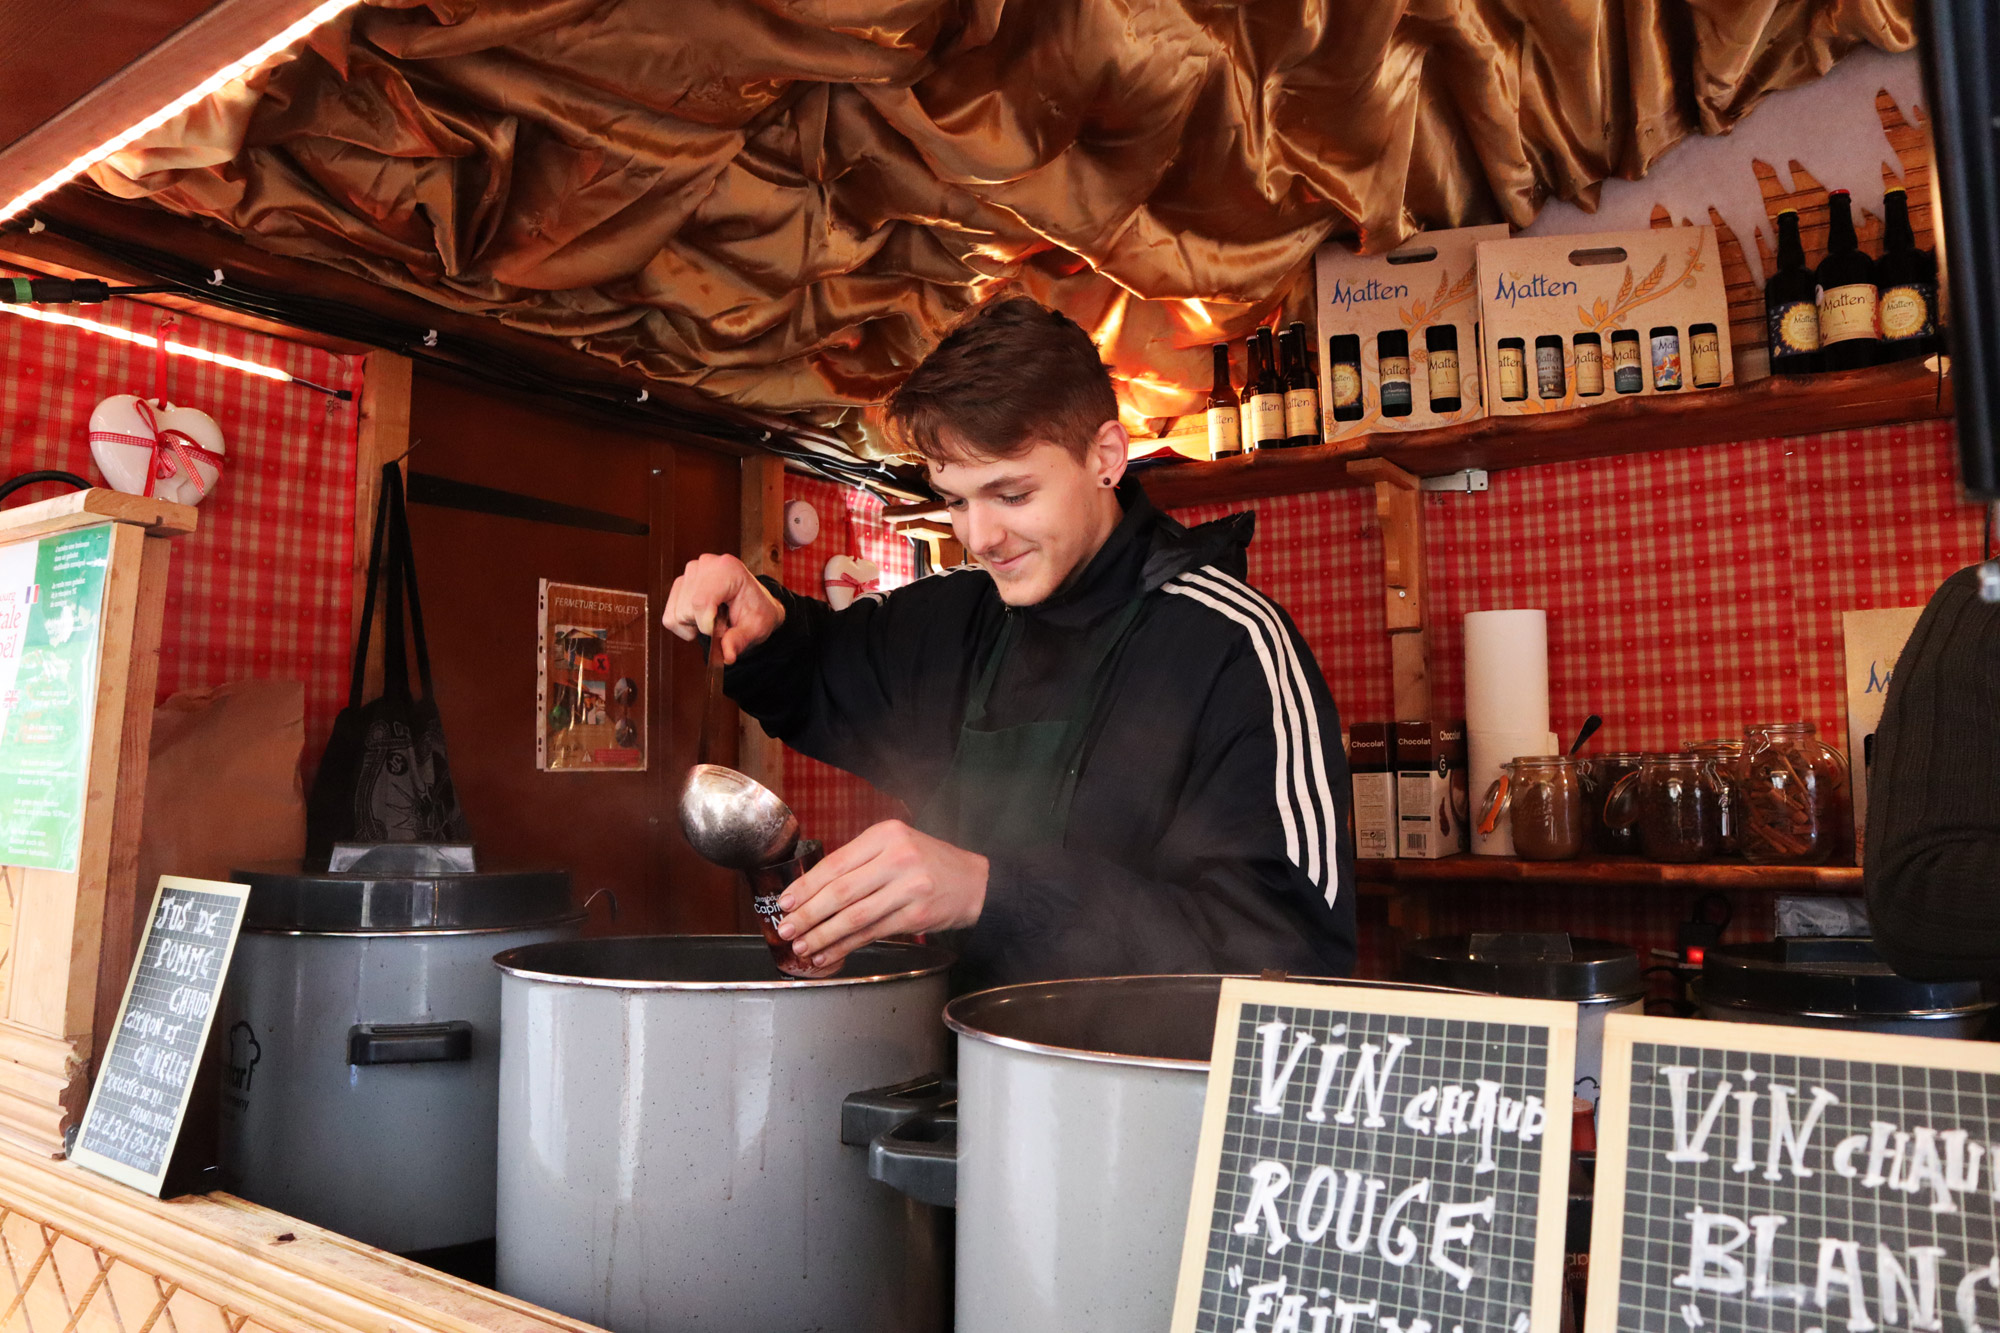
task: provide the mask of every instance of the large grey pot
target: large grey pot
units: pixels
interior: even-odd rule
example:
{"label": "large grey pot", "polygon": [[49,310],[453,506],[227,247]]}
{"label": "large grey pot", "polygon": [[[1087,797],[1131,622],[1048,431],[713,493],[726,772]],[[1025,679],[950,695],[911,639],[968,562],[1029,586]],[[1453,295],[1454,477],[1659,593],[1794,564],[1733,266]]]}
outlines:
{"label": "large grey pot", "polygon": [[947,1045],[941,1019],[950,954],[918,945],[882,943],[858,951],[837,978],[805,982],[779,977],[761,936],[609,938],[518,950],[495,959],[503,973],[497,1276],[502,1291],[621,1333],[927,1333],[943,1327],[944,1257],[940,1214],[868,1178],[866,1149],[840,1143],[842,1099],[857,1090],[909,1079],[939,1069]]}

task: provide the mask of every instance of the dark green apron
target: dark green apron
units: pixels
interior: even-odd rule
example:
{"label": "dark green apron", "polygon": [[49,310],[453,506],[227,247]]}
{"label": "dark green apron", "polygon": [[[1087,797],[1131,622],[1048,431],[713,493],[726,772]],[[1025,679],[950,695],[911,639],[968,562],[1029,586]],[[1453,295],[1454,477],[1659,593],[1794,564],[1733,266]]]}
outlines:
{"label": "dark green apron", "polygon": [[1134,598],[1122,612],[1099,627],[1086,646],[1087,669],[1080,673],[1063,717],[1008,727],[987,728],[988,701],[997,676],[1020,631],[1021,613],[1012,611],[973,688],[951,766],[917,819],[918,829],[981,855],[1063,843],[1089,729],[1107,692],[1116,657],[1138,622],[1144,598]]}

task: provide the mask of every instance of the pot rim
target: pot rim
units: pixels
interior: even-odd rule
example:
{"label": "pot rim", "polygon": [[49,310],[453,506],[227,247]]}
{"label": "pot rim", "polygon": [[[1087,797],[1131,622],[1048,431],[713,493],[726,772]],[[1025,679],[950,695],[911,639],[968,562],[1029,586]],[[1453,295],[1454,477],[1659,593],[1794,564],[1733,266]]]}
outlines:
{"label": "pot rim", "polygon": [[[677,981],[587,977],[539,971],[508,961],[529,950],[544,947],[538,943],[496,953],[492,963],[504,974],[534,983],[624,991],[759,991],[862,986],[916,980],[946,972],[955,962],[954,956],[937,946],[897,940],[882,940],[865,947],[890,949],[935,957],[931,964],[900,971],[856,976],[840,975],[817,979],[792,978],[781,975],[763,979],[732,981]],[[768,948],[761,935],[729,934],[683,935],[658,935],[597,937],[602,941],[670,940],[678,942],[731,941],[755,941],[760,948]],[[556,942],[566,944],[591,943],[585,940]]]}
{"label": "pot rim", "polygon": [[[1159,1056],[1141,1056],[1055,1045],[1000,1035],[969,1025],[954,1012],[975,999],[1057,985],[1115,982],[1178,980],[1259,980],[1264,978],[1243,973],[1187,973],[1183,974],[1135,974],[1111,977],[1062,978],[996,987],[954,998],[945,1006],[943,1017],[946,1026],[961,1036],[1002,1048],[1086,1063],[1207,1073],[1212,1067],[1212,1059],[1193,1060]],[[1386,982],[1372,979],[1292,976],[1283,979],[1302,983],[1454,994],[1472,994],[1450,987],[1424,983]]]}
{"label": "pot rim", "polygon": [[1761,1004],[1745,999],[1711,996],[1701,977],[1696,977],[1689,982],[1690,997],[1703,1009],[1720,1009],[1813,1019],[1836,1020],[1851,1023],[1873,1021],[1929,1023],[1985,1017],[2000,1006],[2000,1000],[1984,999],[1977,1003],[1958,1007],[1915,1010],[1831,1010],[1787,1008]]}
{"label": "pot rim", "polygon": [[587,920],[588,914],[581,910],[567,915],[513,925],[445,928],[393,928],[377,930],[318,930],[294,927],[262,927],[246,925],[242,927],[242,934],[275,937],[365,939],[400,938],[427,939],[468,936],[509,934],[552,929],[578,924]]}

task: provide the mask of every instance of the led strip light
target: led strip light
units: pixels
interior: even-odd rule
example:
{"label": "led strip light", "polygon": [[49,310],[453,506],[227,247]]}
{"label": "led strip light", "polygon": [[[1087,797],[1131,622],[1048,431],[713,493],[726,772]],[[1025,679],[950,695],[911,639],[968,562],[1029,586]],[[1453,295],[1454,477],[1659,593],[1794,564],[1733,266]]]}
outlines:
{"label": "led strip light", "polygon": [[16,214],[111,155],[122,150],[250,70],[306,37],[314,30],[356,4],[359,0],[327,0],[243,57],[219,69],[175,100],[80,156],[0,207],[0,222]]}
{"label": "led strip light", "polygon": [[[113,338],[143,348],[158,350],[163,344],[160,338],[91,319],[31,306],[0,304],[0,314],[13,315],[45,323],[75,328]],[[331,389],[297,377],[281,369],[231,356],[172,340],[164,340],[164,350],[167,354],[203,361],[274,381],[293,383],[341,398],[352,397],[348,391]]]}

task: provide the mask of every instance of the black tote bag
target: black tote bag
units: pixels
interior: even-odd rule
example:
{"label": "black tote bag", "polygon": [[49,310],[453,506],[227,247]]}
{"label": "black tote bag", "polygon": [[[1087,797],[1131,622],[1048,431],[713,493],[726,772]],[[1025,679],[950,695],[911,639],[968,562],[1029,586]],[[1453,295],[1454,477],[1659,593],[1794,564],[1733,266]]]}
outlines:
{"label": "black tote bag", "polygon": [[[440,716],[435,702],[400,471],[393,463],[384,467],[362,621],[353,663],[348,704],[337,717],[307,802],[307,864],[324,866],[336,842],[463,842],[469,835],[451,777]],[[383,586],[385,555],[387,604],[383,695],[363,705],[364,677],[378,586]],[[405,590],[422,696],[412,694],[404,619]]]}

